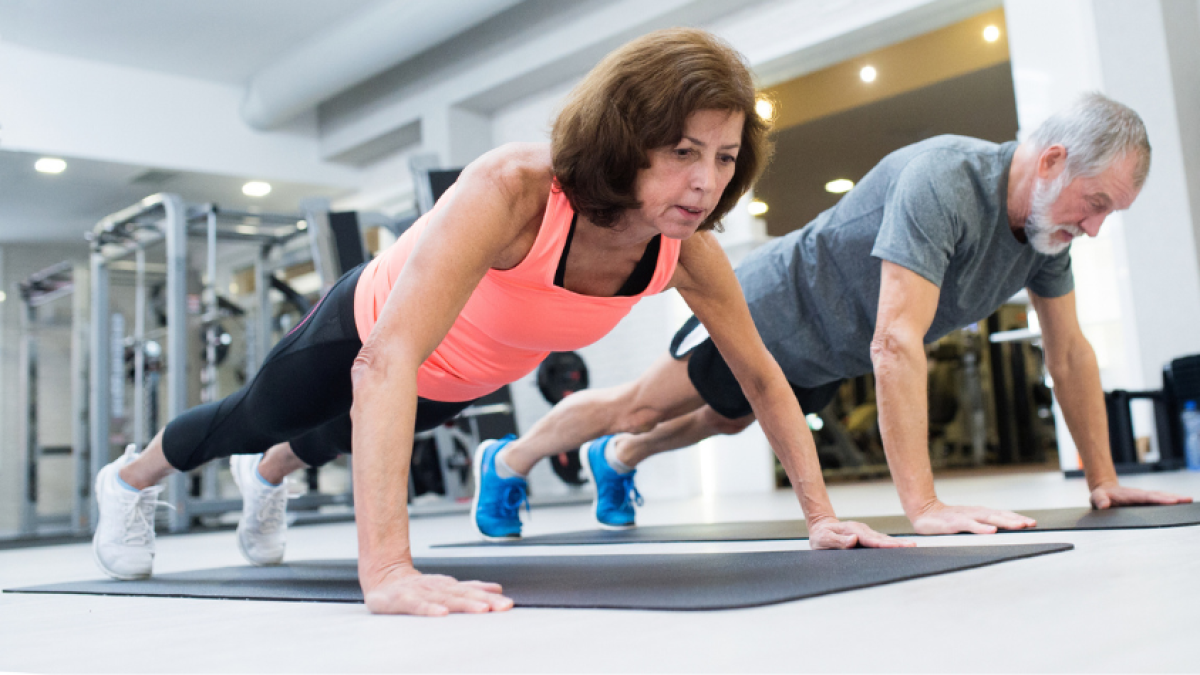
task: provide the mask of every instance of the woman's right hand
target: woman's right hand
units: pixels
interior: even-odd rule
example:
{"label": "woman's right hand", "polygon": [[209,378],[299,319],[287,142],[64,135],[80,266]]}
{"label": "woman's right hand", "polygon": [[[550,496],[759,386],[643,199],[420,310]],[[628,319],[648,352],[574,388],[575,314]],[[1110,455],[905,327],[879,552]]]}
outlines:
{"label": "woman's right hand", "polygon": [[916,546],[914,542],[898,539],[875,531],[865,524],[852,521],[839,521],[835,517],[808,523],[811,549],[845,549],[858,547],[871,548],[903,548]]}
{"label": "woman's right hand", "polygon": [[398,567],[391,570],[375,581],[368,590],[367,583],[363,583],[365,603],[371,612],[377,614],[406,614],[426,616],[444,616],[450,613],[480,613],[509,610],[513,605],[513,601],[501,594],[502,590],[500,584],[477,581],[459,581],[446,575],[426,575],[411,567]]}

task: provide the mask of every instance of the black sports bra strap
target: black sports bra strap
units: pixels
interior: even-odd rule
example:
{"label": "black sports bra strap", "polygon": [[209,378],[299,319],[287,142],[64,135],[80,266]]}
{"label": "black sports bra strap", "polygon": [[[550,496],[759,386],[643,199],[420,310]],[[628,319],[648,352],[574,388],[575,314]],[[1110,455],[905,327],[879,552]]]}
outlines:
{"label": "black sports bra strap", "polygon": [[[642,257],[631,274],[614,297],[634,296],[644,292],[652,280],[661,246],[661,234],[655,236],[648,244]],[[572,219],[568,234],[556,270],[554,281],[554,285],[558,287],[564,287],[564,281],[567,259],[576,228],[578,215],[576,214]]]}

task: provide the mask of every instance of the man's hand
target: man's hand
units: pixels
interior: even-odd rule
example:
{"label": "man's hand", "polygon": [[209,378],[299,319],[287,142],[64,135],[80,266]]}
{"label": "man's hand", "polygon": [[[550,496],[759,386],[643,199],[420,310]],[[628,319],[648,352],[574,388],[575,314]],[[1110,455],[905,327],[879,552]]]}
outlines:
{"label": "man's hand", "polygon": [[461,613],[485,613],[491,611],[504,611],[513,607],[513,601],[501,594],[502,589],[499,584],[476,581],[461,582],[445,575],[424,575],[412,567],[394,569],[378,580],[368,592],[364,587],[365,601],[368,609],[375,614],[409,614],[427,616],[444,616],[452,612]]}
{"label": "man's hand", "polygon": [[914,542],[901,540],[877,532],[864,524],[851,521],[839,521],[835,519],[826,519],[808,525],[811,549],[849,549],[857,546],[869,548],[895,548],[916,546]]}
{"label": "man's hand", "polygon": [[1115,483],[1108,485],[1103,485],[1091,491],[1090,501],[1094,509],[1105,509],[1115,506],[1158,504],[1172,504],[1191,503],[1193,498],[1159,491],[1146,490],[1121,486]]}
{"label": "man's hand", "polygon": [[917,533],[924,535],[951,534],[963,532],[978,534],[993,534],[999,529],[1013,530],[1036,527],[1036,520],[1013,512],[982,507],[964,506],[948,506],[939,501],[935,501],[921,513],[911,519]]}

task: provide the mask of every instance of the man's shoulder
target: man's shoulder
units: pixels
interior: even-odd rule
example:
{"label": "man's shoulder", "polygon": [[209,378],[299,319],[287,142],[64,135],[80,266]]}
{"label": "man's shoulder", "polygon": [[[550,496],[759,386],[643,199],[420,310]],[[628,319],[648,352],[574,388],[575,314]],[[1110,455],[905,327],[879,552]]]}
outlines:
{"label": "man's shoulder", "polygon": [[897,153],[903,165],[898,168],[897,184],[933,197],[946,205],[954,205],[964,208],[971,205],[987,208],[1000,197],[998,193],[1007,168],[1005,164],[1005,147],[991,142],[968,137],[946,135],[936,137],[908,146]]}
{"label": "man's shoulder", "polygon": [[923,172],[944,177],[960,176],[967,177],[982,170],[988,169],[1000,159],[1002,146],[988,141],[969,137],[952,135],[941,135],[905,147],[892,154],[901,160],[905,172]]}

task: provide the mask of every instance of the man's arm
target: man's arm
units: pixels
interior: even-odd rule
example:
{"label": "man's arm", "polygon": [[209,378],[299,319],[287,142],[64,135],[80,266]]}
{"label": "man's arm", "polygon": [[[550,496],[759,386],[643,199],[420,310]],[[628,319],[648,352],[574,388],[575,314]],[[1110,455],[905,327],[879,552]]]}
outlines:
{"label": "man's arm", "polygon": [[944,534],[957,532],[992,533],[999,527],[1014,529],[1035,525],[1034,521],[1018,514],[980,507],[952,507],[939,502],[935,491],[928,451],[928,368],[923,341],[936,313],[940,290],[934,283],[899,265],[883,260],[876,326],[871,345],[880,427],[888,463],[905,512],[919,534]]}
{"label": "man's arm", "polygon": [[1108,434],[1108,423],[1098,365],[1093,349],[1083,334],[1077,319],[1074,290],[1056,298],[1040,297],[1030,290],[1029,294],[1041,326],[1047,367],[1054,382],[1054,395],[1062,409],[1066,423],[1080,455],[1094,507],[1103,509],[1111,506],[1137,504],[1169,504],[1190,502],[1191,498],[1155,491],[1142,490],[1120,486],[1112,460]]}
{"label": "man's arm", "polygon": [[704,325],[741,386],[771,445],[787,472],[807,520],[812,548],[899,547],[913,545],[876,532],[861,523],[841,522],[836,518],[826,490],[813,439],[797,400],[781,370],[762,342],[729,261],[712,235],[701,232],[684,242],[674,282],[685,301]]}

